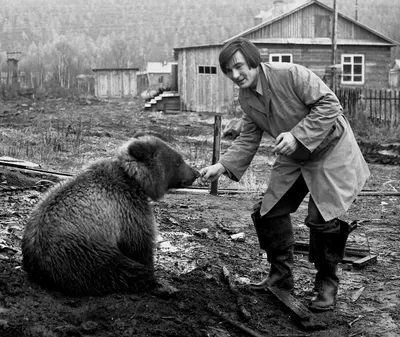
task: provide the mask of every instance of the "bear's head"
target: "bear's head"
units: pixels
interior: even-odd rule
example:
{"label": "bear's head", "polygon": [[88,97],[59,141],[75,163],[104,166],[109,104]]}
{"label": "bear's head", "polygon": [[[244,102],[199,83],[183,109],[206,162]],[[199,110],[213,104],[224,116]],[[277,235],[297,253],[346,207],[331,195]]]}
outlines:
{"label": "bear's head", "polygon": [[146,194],[153,200],[157,200],[163,197],[169,188],[189,187],[199,176],[199,172],[185,163],[181,155],[165,142],[159,138],[151,135],[140,134],[123,145],[119,153],[118,159],[120,163],[129,176],[136,181]]}

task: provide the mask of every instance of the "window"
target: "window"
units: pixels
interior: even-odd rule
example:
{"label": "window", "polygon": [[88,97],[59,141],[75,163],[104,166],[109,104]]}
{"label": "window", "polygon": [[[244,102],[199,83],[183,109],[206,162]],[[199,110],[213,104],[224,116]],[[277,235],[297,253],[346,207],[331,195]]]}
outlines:
{"label": "window", "polygon": [[364,74],[365,70],[364,59],[364,55],[343,54],[341,57],[343,70],[342,75],[342,81],[341,79],[342,84],[364,84]]}
{"label": "window", "polygon": [[217,74],[217,67],[215,66],[199,66],[198,68],[199,74]]}
{"label": "window", "polygon": [[272,62],[279,62],[292,63],[292,54],[270,54],[269,57],[269,61]]}
{"label": "window", "polygon": [[160,84],[163,84],[164,82],[164,76],[160,76],[158,79],[158,83]]}

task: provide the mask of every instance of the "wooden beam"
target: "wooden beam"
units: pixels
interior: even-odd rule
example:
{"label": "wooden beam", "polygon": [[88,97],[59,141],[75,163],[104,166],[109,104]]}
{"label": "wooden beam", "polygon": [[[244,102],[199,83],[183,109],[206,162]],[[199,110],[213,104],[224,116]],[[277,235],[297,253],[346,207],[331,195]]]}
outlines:
{"label": "wooden beam", "polygon": [[278,299],[295,315],[296,319],[302,327],[306,330],[318,330],[326,328],[326,324],[320,320],[306,307],[297,299],[288,292],[280,289],[274,286],[268,288],[268,290]]}
{"label": "wooden beam", "polygon": [[[214,131],[213,153],[212,161],[212,165],[216,164],[219,160],[220,159],[221,143],[221,129],[222,121],[221,114],[215,114]],[[217,195],[218,193],[218,178],[217,180],[211,183],[211,194],[213,195]]]}

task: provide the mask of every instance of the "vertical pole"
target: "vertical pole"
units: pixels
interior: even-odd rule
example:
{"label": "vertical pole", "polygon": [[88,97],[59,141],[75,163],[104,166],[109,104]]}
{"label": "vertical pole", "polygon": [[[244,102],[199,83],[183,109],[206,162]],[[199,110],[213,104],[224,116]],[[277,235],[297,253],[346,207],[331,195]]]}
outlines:
{"label": "vertical pole", "polygon": [[358,0],[356,0],[355,7],[355,20],[358,21]]}
{"label": "vertical pole", "polygon": [[379,121],[381,124],[382,120],[382,115],[383,117],[382,110],[382,91],[380,88],[379,93],[379,114],[380,116]]}
{"label": "vertical pole", "polygon": [[[212,163],[213,165],[217,163],[220,158],[221,142],[221,114],[216,113],[215,116],[214,129],[214,133],[213,150]],[[218,180],[217,180],[211,183],[211,192],[209,192],[213,195],[217,195],[218,193]]]}
{"label": "vertical pole", "polygon": [[387,96],[387,92],[385,89],[384,94],[384,123],[387,124],[387,103],[388,99]]}
{"label": "vertical pole", "polygon": [[336,89],[336,71],[335,67],[336,63],[337,40],[337,21],[338,17],[337,6],[336,0],[334,0],[333,10],[334,10],[333,16],[332,29],[332,57],[331,62],[332,66],[331,77],[331,84],[332,82],[331,88],[335,93]]}
{"label": "vertical pole", "polygon": [[372,107],[372,89],[369,89],[369,93],[370,105],[370,117],[371,121],[374,121]]}
{"label": "vertical pole", "polygon": [[393,116],[392,99],[392,89],[390,89],[389,94],[389,119],[388,123],[391,127],[393,124],[392,125],[393,120]]}

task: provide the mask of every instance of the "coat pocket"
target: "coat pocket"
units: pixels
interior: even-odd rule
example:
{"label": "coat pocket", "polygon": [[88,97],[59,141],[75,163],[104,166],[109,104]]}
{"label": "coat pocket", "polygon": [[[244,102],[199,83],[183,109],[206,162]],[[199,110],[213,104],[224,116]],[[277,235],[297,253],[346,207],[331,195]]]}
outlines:
{"label": "coat pocket", "polygon": [[313,151],[312,156],[313,158],[318,157],[322,155],[328,150],[336,145],[341,137],[343,133],[344,129],[342,125],[340,123],[336,122],[331,128],[329,132],[325,138],[317,148]]}

